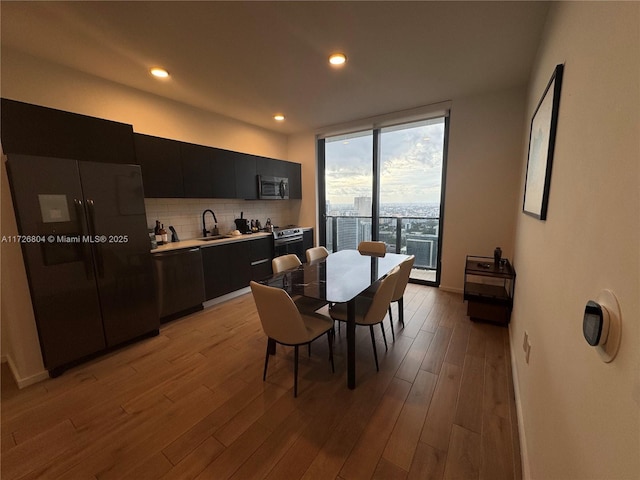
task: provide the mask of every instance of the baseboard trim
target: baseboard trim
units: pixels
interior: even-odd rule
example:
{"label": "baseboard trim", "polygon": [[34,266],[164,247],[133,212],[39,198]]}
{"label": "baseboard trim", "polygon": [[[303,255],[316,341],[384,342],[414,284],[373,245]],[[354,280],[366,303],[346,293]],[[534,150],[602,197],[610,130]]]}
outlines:
{"label": "baseboard trim", "polygon": [[440,290],[451,293],[462,294],[464,293],[463,289],[451,287],[443,286],[441,285],[439,288]]}
{"label": "baseboard trim", "polygon": [[203,307],[206,308],[219,304],[240,296],[251,292],[250,287],[246,287],[241,289],[207,301],[203,303]]}
{"label": "baseboard trim", "polygon": [[527,480],[531,479],[531,474],[527,449],[526,435],[524,429],[524,425],[519,383],[515,353],[517,349],[511,341],[511,335],[509,335],[510,345],[510,349],[512,378],[513,382],[518,425],[518,432],[520,444],[521,459],[523,472],[522,471],[523,480]]}
{"label": "baseboard trim", "polygon": [[29,386],[49,378],[49,374],[46,370],[37,373],[28,377],[20,377],[13,361],[9,355],[2,357],[4,362],[6,358],[6,361],[14,378],[19,389],[22,389]]}

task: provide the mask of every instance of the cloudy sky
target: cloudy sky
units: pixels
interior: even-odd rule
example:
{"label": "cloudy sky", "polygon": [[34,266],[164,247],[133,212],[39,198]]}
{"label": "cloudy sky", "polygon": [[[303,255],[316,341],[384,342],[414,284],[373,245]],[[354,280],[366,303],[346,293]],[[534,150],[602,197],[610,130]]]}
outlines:
{"label": "cloudy sky", "polygon": [[[413,124],[409,127],[393,127],[381,130],[381,203],[439,203],[444,139],[444,119]],[[353,204],[353,198],[359,196],[371,196],[372,174],[372,150],[373,136],[369,133],[328,138],[326,142],[326,185],[327,199],[333,204]]]}

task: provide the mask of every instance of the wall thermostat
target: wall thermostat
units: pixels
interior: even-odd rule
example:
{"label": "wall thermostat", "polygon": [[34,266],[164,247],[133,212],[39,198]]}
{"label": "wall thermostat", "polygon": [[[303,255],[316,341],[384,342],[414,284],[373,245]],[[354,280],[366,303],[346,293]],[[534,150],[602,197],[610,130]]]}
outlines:
{"label": "wall thermostat", "polygon": [[596,347],[603,361],[607,363],[612,361],[617,353],[620,342],[621,330],[621,315],[619,306],[616,296],[609,290],[603,290],[595,300],[589,300],[585,307],[583,318],[583,334],[585,339],[589,345]]}
{"label": "wall thermostat", "polygon": [[597,346],[606,343],[609,329],[609,314],[605,306],[603,307],[595,301],[589,300],[586,305],[583,320],[583,334],[588,344],[592,346]]}

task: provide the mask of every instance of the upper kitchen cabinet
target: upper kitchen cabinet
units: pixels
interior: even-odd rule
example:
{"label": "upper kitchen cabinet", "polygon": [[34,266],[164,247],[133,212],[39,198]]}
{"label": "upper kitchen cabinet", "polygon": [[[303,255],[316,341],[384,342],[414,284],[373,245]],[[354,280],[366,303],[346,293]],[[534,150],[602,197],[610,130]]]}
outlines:
{"label": "upper kitchen cabinet", "polygon": [[257,174],[263,176],[284,177],[288,177],[289,171],[288,166],[290,162],[263,157],[257,157]]}
{"label": "upper kitchen cabinet", "polygon": [[203,146],[185,143],[180,143],[180,159],[183,178],[184,196],[198,198],[214,198],[214,190],[212,182],[213,176],[212,166],[213,158],[213,154],[212,149]]}
{"label": "upper kitchen cabinet", "polygon": [[184,189],[184,196],[190,198],[236,198],[235,178],[234,152],[220,149],[193,144],[181,143],[181,159]]}
{"label": "upper kitchen cabinet", "polygon": [[211,166],[212,170],[212,176],[211,183],[213,190],[213,198],[238,198],[237,188],[235,160],[238,153],[222,149],[214,148],[210,148],[213,155]]}
{"label": "upper kitchen cabinet", "polygon": [[301,176],[301,165],[297,163],[263,157],[256,157],[256,171],[257,175],[278,177],[288,178],[289,184],[289,199],[302,199]]}
{"label": "upper kitchen cabinet", "polygon": [[302,199],[301,170],[301,164],[291,162],[287,162],[288,164],[288,174],[287,176],[289,180],[289,199]]}
{"label": "upper kitchen cabinet", "polygon": [[241,153],[236,153],[234,158],[235,174],[236,198],[245,199],[249,200],[258,198],[258,193],[256,171],[257,166],[256,157],[252,155]]}
{"label": "upper kitchen cabinet", "polygon": [[135,133],[134,138],[136,158],[141,167],[143,180],[145,197],[156,198],[167,198],[184,197],[183,177],[180,154],[180,142],[162,138]]}
{"label": "upper kitchen cabinet", "polygon": [[2,98],[0,112],[2,149],[5,154],[10,153],[109,163],[136,164],[132,125],[63,111]]}

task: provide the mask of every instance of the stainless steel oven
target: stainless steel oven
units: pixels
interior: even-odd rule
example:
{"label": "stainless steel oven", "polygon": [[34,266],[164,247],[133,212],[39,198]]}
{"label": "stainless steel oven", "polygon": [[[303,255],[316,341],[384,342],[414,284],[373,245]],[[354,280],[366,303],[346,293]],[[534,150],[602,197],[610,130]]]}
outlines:
{"label": "stainless steel oven", "polygon": [[274,239],[274,253],[275,257],[295,253],[303,264],[306,260],[303,244],[303,231],[299,228],[286,228],[284,229],[276,229],[273,231]]}

